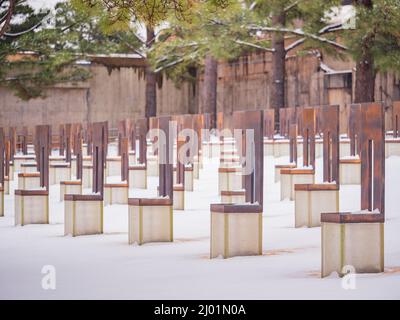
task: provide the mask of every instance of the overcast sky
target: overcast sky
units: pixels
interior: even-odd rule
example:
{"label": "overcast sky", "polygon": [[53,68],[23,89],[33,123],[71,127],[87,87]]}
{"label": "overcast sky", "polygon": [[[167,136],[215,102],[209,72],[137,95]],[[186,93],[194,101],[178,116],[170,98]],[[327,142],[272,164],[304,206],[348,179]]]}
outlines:
{"label": "overcast sky", "polygon": [[[354,16],[354,9],[352,6],[348,5],[335,9],[333,16],[331,13],[329,16],[330,23],[334,23],[347,21],[350,17]],[[38,10],[42,8],[54,8],[55,4],[59,2],[63,2],[67,0],[27,0],[28,3],[33,7]],[[141,26],[140,26],[138,31],[139,35],[143,38],[145,38],[145,29]]]}
{"label": "overcast sky", "polygon": [[[42,8],[54,8],[54,7],[57,3],[67,1],[65,0],[27,0],[27,1],[34,9],[38,10]],[[138,34],[144,38],[145,36],[145,29],[141,26],[139,26]]]}
{"label": "overcast sky", "polygon": [[50,8],[54,7],[57,2],[61,2],[61,0],[28,0],[27,2],[33,7],[36,9],[46,8]]}

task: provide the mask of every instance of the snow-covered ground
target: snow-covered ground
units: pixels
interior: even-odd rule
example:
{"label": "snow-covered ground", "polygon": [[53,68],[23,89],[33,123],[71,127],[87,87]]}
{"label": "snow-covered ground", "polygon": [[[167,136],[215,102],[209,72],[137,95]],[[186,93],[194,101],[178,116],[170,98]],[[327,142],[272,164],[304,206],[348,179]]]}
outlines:
{"label": "snow-covered ground", "polygon": [[[265,206],[263,222],[263,256],[226,258],[209,260],[210,240],[210,219],[209,204],[220,201],[217,195],[217,160],[207,163],[200,173],[200,180],[195,181],[195,192],[186,193],[186,211],[174,211],[174,242],[146,244],[142,246],[129,246],[127,230],[128,210],[127,205],[115,205],[104,207],[104,235],[74,237],[63,237],[63,203],[59,201],[59,186],[52,186],[50,192],[50,225],[30,225],[22,227],[14,227],[14,204],[12,195],[5,195],[5,217],[0,218],[0,299],[20,298],[37,299],[255,299],[327,299],[400,298],[400,180],[400,157],[392,157],[386,160],[386,193],[385,258],[386,271],[382,274],[356,275],[356,289],[346,290],[342,288],[342,280],[335,275],[324,279],[319,276],[321,262],[320,243],[320,228],[294,228],[294,202],[279,200],[280,185],[273,182],[273,166],[277,163],[284,163],[288,159],[265,157]],[[358,186],[342,186],[340,193],[340,207],[342,211],[359,210],[360,190]],[[42,290],[42,267],[46,265],[53,265],[56,271],[56,290]],[[149,191],[132,190],[130,196],[156,195],[157,178],[150,178]],[[318,158],[317,163],[318,180],[321,180],[322,162]],[[11,186],[13,191],[16,186],[15,180]]]}

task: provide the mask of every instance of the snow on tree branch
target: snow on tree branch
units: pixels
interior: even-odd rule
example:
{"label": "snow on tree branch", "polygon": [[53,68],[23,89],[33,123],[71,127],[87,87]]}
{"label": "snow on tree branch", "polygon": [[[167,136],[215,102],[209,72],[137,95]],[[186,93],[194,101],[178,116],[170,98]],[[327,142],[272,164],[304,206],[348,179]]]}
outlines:
{"label": "snow on tree branch", "polygon": [[249,9],[251,12],[255,7],[257,3],[258,2],[254,1],[250,4]]}
{"label": "snow on tree branch", "polygon": [[287,53],[291,50],[292,50],[305,42],[306,38],[302,37],[304,38],[301,38],[297,40],[291,44],[287,47],[285,48],[285,52]]}
{"label": "snow on tree branch", "polygon": [[302,30],[298,29],[294,29],[284,28],[275,27],[253,26],[249,26],[248,29],[254,31],[259,31],[276,32],[293,34],[299,36],[308,38],[324,43],[326,43],[335,47],[342,50],[346,50],[349,49],[345,46],[334,41],[317,35],[302,31]]}
{"label": "snow on tree branch", "polygon": [[36,29],[42,25],[43,23],[44,22],[52,16],[52,14],[50,11],[48,14],[43,17],[40,21],[31,27],[25,30],[19,32],[13,33],[4,32],[4,35],[8,37],[18,37],[35,30]]}
{"label": "snow on tree branch", "polygon": [[234,42],[238,44],[239,44],[252,47],[258,49],[263,50],[269,52],[275,52],[275,49],[271,48],[268,48],[251,43],[240,40],[235,40]]}
{"label": "snow on tree branch", "polygon": [[[342,23],[336,23],[326,26],[319,30],[318,34],[321,35],[326,34],[326,33],[335,31],[342,30]],[[303,37],[294,42],[287,47],[285,49],[286,53],[290,51],[304,43],[306,39],[307,38]],[[340,48],[345,50],[344,45],[343,48]]]}
{"label": "snow on tree branch", "polygon": [[284,12],[288,12],[289,11],[293,8],[297,6],[300,1],[295,1],[295,2],[291,4],[284,9]]}
{"label": "snow on tree branch", "polygon": [[[142,58],[146,58],[146,54],[140,50],[131,45],[129,42],[124,39],[119,35],[117,36],[119,40],[123,42],[127,47],[142,57]],[[135,35],[136,37],[136,34]]]}
{"label": "snow on tree branch", "polygon": [[169,68],[178,64],[184,61],[183,57],[178,59],[173,61],[163,66],[161,66],[155,69],[154,72],[157,73],[165,69]]}
{"label": "snow on tree branch", "polygon": [[340,27],[342,27],[342,23],[340,22],[341,23],[336,23],[329,25],[325,26],[324,28],[320,29],[318,33],[321,35],[322,34],[333,31],[339,30],[343,29]]}
{"label": "snow on tree branch", "polygon": [[4,35],[8,37],[17,37],[23,35],[32,31],[39,27],[43,22],[43,20],[42,20],[30,28],[20,32],[14,33],[9,33],[5,32]]}

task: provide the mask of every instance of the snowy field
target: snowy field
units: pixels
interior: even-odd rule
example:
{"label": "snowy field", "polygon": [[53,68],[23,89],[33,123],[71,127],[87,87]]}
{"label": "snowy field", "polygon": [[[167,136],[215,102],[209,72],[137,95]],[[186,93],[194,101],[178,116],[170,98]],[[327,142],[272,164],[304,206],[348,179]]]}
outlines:
{"label": "snowy field", "polygon": [[[59,186],[52,186],[50,190],[50,225],[30,225],[22,227],[14,227],[14,196],[5,195],[5,217],[0,218],[0,299],[332,299],[400,299],[400,157],[392,157],[386,160],[386,210],[387,220],[385,226],[385,273],[357,275],[355,290],[342,289],[342,281],[336,274],[324,279],[320,278],[321,257],[320,248],[321,228],[294,228],[294,201],[279,201],[280,185],[273,182],[274,164],[287,162],[286,158],[276,159],[265,157],[265,205],[263,223],[263,256],[226,258],[209,260],[210,242],[210,203],[220,202],[217,193],[217,159],[208,162],[200,172],[200,180],[195,180],[195,192],[186,192],[186,211],[174,211],[174,242],[146,244],[142,246],[128,246],[128,205],[115,205],[104,207],[104,235],[74,237],[64,237],[63,215],[64,203],[59,201]],[[342,186],[340,192],[340,211],[360,210],[360,188],[356,186]],[[43,275],[41,271],[44,265],[53,265],[56,270],[56,290],[43,290],[41,284]],[[130,196],[151,196],[156,194],[157,178],[149,178],[149,190],[130,190]],[[321,181],[322,167],[321,159],[317,159],[317,182]],[[16,178],[11,185],[11,194],[16,187]]]}

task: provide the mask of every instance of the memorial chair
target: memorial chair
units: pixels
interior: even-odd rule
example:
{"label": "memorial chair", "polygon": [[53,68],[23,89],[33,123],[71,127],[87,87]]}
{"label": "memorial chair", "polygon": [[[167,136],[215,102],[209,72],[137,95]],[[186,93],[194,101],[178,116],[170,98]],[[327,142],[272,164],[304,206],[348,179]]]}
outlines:
{"label": "memorial chair", "polygon": [[103,233],[103,209],[104,185],[106,150],[108,138],[108,122],[92,123],[92,133],[93,137],[92,144],[93,171],[92,194],[65,194],[64,199],[64,235],[80,236],[84,235],[99,234]]}
{"label": "memorial chair", "polygon": [[145,118],[141,118],[136,121],[135,126],[135,132],[139,141],[139,152],[137,161],[138,163],[133,165],[129,164],[129,180],[130,182],[129,187],[132,188],[147,189],[147,141],[146,136],[148,129],[148,120]]}
{"label": "memorial chair", "polygon": [[360,104],[360,125],[361,129],[360,136],[361,172],[361,210],[357,212],[337,212],[321,214],[322,236],[321,252],[322,258],[321,277],[329,276],[332,272],[336,272],[341,276],[345,275],[349,265],[353,267],[356,273],[375,273],[384,271],[384,252],[385,190],[384,131],[384,112],[381,103]]}
{"label": "memorial chair", "polygon": [[301,133],[303,142],[302,141],[303,149],[303,166],[301,167],[289,168],[281,169],[280,173],[281,187],[281,200],[287,199],[294,200],[294,186],[297,184],[314,184],[315,178],[315,108],[305,108],[301,110],[301,121],[298,121],[298,126],[301,125],[302,129]]}
{"label": "memorial chair", "polygon": [[[246,142],[242,150],[238,151],[240,155],[247,154],[246,159],[247,166],[251,164],[252,172],[245,172],[244,178],[245,198],[246,204],[226,204],[222,203],[210,205],[211,219],[211,247],[210,258],[215,258],[221,256],[225,258],[237,256],[256,255],[262,255],[262,223],[263,201],[263,110],[249,111],[235,112],[237,118],[241,118],[240,124],[241,128],[235,128],[241,130],[241,135],[238,139],[244,139]],[[254,140],[249,139],[253,135]]]}
{"label": "memorial chair", "polygon": [[169,133],[169,123],[172,118],[168,116],[158,117],[157,124],[161,134],[165,139],[158,137],[159,153],[160,158],[159,165],[159,182],[158,191],[159,197],[155,198],[128,198],[128,243],[141,245],[145,243],[154,242],[173,242],[173,158],[172,154],[173,150],[173,137]]}
{"label": "memorial chair", "polygon": [[19,189],[15,190],[15,225],[19,225],[23,226],[29,224],[49,224],[49,162],[51,131],[50,126],[46,125],[40,125],[35,127],[35,141],[36,163],[36,170],[39,174],[40,183],[38,188],[30,189]]}
{"label": "memorial chair", "polygon": [[360,145],[361,105],[359,104],[354,104],[350,106],[349,125],[350,153],[350,157],[341,157],[339,163],[339,171],[340,183],[343,185],[359,185],[361,182],[361,174]]}
{"label": "memorial chair", "polygon": [[321,134],[323,137],[323,184],[295,184],[295,227],[316,227],[321,225],[320,216],[321,212],[334,212],[339,210],[339,106],[325,106],[320,109],[321,125]]}

